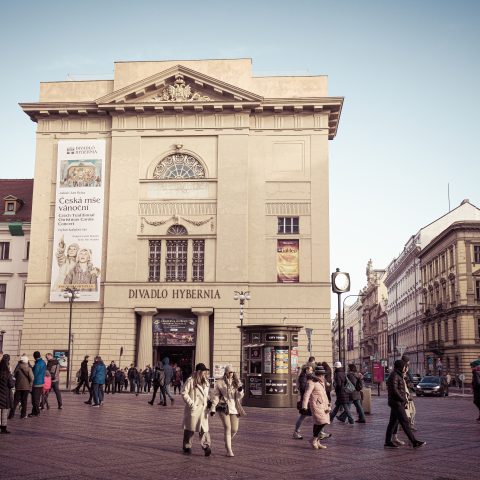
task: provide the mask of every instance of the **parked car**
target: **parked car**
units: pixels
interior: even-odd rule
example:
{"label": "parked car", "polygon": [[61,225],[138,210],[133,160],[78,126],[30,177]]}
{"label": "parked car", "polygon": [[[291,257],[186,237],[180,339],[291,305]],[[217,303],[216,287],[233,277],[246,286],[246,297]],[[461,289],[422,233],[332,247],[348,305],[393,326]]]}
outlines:
{"label": "parked car", "polygon": [[424,376],[421,380],[415,387],[415,391],[417,396],[428,395],[436,395],[441,397],[444,396],[448,396],[448,386],[444,377],[434,376]]}

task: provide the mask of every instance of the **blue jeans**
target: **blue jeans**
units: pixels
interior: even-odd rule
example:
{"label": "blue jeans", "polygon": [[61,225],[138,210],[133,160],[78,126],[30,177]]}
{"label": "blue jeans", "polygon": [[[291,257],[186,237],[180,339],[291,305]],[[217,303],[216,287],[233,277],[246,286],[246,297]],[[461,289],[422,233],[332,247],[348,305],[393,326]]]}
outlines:
{"label": "blue jeans", "polygon": [[103,402],[104,397],[103,384],[98,384],[94,383],[92,384],[94,405],[98,405]]}
{"label": "blue jeans", "polygon": [[334,410],[330,413],[330,418],[332,421],[335,417],[340,407],[343,407],[343,411],[341,415],[339,416],[339,420],[344,422],[346,417],[348,417],[348,420],[350,424],[354,424],[354,420],[350,412],[350,407],[351,403],[349,402],[350,403],[345,403],[341,404],[337,403],[336,402]]}
{"label": "blue jeans", "polygon": [[359,418],[357,419],[360,421],[365,421],[365,416],[361,402],[361,401],[359,398],[358,400],[354,400],[353,403],[355,407]]}
{"label": "blue jeans", "polygon": [[169,384],[164,384],[164,386],[162,387],[164,395],[165,400],[167,395],[170,399],[171,400],[173,400],[173,398],[169,390]]}

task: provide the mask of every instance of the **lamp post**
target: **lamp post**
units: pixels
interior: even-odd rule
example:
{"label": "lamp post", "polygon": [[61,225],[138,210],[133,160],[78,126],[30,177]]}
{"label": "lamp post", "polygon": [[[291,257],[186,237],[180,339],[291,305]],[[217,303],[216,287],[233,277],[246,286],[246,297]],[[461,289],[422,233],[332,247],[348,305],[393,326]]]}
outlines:
{"label": "lamp post", "polygon": [[240,310],[239,314],[240,322],[240,370],[239,368],[240,379],[242,379],[243,373],[243,329],[244,309],[245,301],[249,301],[251,297],[249,291],[234,291],[234,300],[238,300],[240,304]]}
{"label": "lamp post", "polygon": [[339,350],[339,360],[343,366],[342,357],[342,336],[341,313],[341,294],[350,291],[350,277],[348,273],[344,272],[340,272],[340,268],[336,268],[336,271],[331,274],[332,291],[338,295],[338,330],[339,336],[338,340]]}
{"label": "lamp post", "polygon": [[72,362],[71,350],[72,334],[71,329],[72,331],[72,309],[75,299],[79,298],[78,291],[74,288],[67,287],[64,292],[64,296],[69,302],[69,322],[68,345],[68,354],[67,377],[67,389],[70,390],[70,374]]}
{"label": "lamp post", "polygon": [[345,302],[347,298],[352,297],[363,297],[366,295],[364,294],[351,294],[346,296],[343,300],[342,309],[342,324],[343,332],[342,330],[343,340],[343,354],[344,360],[346,355],[345,340]]}

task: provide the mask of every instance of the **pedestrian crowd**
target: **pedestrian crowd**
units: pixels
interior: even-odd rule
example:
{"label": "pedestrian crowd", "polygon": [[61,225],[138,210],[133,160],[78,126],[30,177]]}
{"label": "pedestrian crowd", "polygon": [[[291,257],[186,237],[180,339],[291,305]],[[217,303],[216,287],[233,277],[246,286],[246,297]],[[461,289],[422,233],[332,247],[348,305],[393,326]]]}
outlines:
{"label": "pedestrian crowd", "polygon": [[[223,428],[226,457],[234,457],[232,441],[239,429],[240,418],[246,414],[242,406],[244,387],[232,365],[226,366],[223,377],[216,380],[212,388],[208,374],[209,370],[203,363],[197,364],[194,372],[187,379],[178,365],[172,365],[167,357],[153,368],[148,365],[142,370],[131,364],[129,368],[119,369],[113,360],[107,367],[100,356],[96,356],[92,365],[88,366],[90,356],[86,355],[77,374],[77,385],[71,392],[78,394],[88,392],[90,397],[85,403],[97,408],[103,405],[105,395],[124,392],[152,394],[149,404],[153,406],[158,392],[160,406],[167,406],[167,398],[174,405],[174,395],[180,394],[185,404],[183,418],[183,452],[187,455],[191,454],[195,433],[199,434],[200,444],[206,457],[212,454],[208,420],[218,415]],[[327,362],[316,362],[313,356],[301,367],[297,382],[299,397],[297,408],[299,413],[293,432],[293,440],[303,440],[301,428],[307,418],[312,418],[312,430],[311,447],[316,450],[325,450],[327,446],[324,441],[333,435],[324,429],[335,420],[348,425],[367,424],[363,404],[364,377],[352,363],[345,369],[340,362],[335,362],[332,369]],[[9,355],[0,355],[0,406],[1,434],[10,433],[7,429],[7,421],[15,416],[18,407],[20,419],[40,416],[43,410],[50,410],[49,393],[54,392],[58,410],[63,408],[60,386],[60,364],[51,353],[47,353],[44,360],[40,352],[34,351],[32,364],[24,353],[15,366],[11,365]],[[396,361],[386,383],[390,416],[386,432],[384,447],[388,449],[397,449],[406,444],[398,435],[400,426],[413,448],[419,448],[427,443],[416,438],[415,405],[412,397],[413,381],[408,357],[404,356]],[[478,423],[480,420],[480,361],[472,367],[472,384],[474,403],[479,411]],[[27,414],[29,398],[31,403],[31,411]],[[355,420],[352,410],[353,406],[357,415]],[[332,391],[336,395],[333,402]]]}

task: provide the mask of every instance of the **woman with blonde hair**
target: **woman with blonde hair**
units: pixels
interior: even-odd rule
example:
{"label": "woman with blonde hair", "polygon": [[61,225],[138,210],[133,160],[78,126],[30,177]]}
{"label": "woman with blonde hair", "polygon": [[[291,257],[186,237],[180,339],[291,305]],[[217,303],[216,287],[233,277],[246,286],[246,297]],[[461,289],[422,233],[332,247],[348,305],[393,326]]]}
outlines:
{"label": "woman with blonde hair", "polygon": [[208,420],[208,409],[209,381],[207,377],[209,369],[202,363],[196,365],[195,371],[185,382],[181,394],[185,403],[183,426],[184,430],[183,443],[183,450],[185,454],[191,454],[192,440],[195,432],[199,432],[200,442],[206,457],[211,455],[210,440]]}
{"label": "woman with blonde hair", "polygon": [[234,455],[232,448],[232,440],[238,430],[240,417],[246,415],[242,407],[241,400],[244,395],[244,390],[242,385],[232,366],[226,366],[224,375],[222,379],[216,381],[212,400],[211,413],[212,417],[217,412],[218,412],[224,428],[224,433],[225,445],[227,453],[227,457],[233,457]]}

